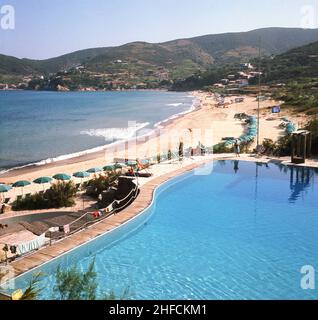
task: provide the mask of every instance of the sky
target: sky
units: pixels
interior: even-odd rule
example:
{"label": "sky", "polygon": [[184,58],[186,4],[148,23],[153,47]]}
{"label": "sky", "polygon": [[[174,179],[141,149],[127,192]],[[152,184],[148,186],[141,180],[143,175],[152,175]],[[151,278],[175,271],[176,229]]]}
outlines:
{"label": "sky", "polygon": [[[135,41],[159,42],[208,34],[231,32],[241,32],[266,27],[295,27],[318,28],[318,0],[312,0],[147,0],[4,0],[0,0],[0,10],[5,5],[12,5],[15,11],[15,22],[14,29],[7,30],[0,27],[0,53],[21,58],[45,59],[82,49],[97,47],[115,46]],[[4,14],[0,12],[0,21],[4,18]]]}

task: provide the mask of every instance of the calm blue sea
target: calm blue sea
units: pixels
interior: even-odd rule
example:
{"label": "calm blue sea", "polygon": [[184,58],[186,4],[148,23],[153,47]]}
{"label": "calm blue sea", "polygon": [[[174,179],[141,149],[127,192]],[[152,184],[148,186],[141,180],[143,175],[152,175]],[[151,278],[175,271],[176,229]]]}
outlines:
{"label": "calm blue sea", "polygon": [[[173,116],[191,110],[195,98],[183,93],[162,92],[154,91],[108,92],[73,92],[69,93],[47,92],[9,91],[0,91],[0,171],[6,168],[15,167],[52,158],[64,159],[67,155],[80,152],[105,145],[116,141],[129,139],[138,130],[152,129],[156,124]],[[128,121],[136,122],[136,126],[128,129]]]}
{"label": "calm blue sea", "polygon": [[[40,299],[54,299],[55,272],[59,264],[65,271],[68,267],[76,265],[85,271],[95,257],[99,288],[103,293],[113,289],[119,297],[126,288],[130,288],[129,299],[318,299],[317,281],[315,290],[305,290],[301,289],[302,267],[308,265],[318,269],[318,215],[317,208],[318,186],[318,169],[279,166],[274,164],[264,165],[235,161],[216,162],[211,174],[202,176],[190,173],[180,177],[160,187],[153,207],[136,220],[70,253],[38,269],[46,274],[41,284],[43,289]],[[26,288],[33,271],[16,280],[16,288]]]}

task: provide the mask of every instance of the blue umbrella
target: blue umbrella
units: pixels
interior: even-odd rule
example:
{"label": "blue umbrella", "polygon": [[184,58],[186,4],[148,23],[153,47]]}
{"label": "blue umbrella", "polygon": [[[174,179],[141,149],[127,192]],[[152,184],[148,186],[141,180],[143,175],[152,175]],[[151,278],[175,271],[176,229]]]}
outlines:
{"label": "blue umbrella", "polygon": [[127,160],[126,165],[132,167],[137,166],[137,161],[128,161]]}
{"label": "blue umbrella", "polygon": [[74,177],[79,178],[86,178],[90,176],[90,173],[86,172],[77,172],[73,174]]}
{"label": "blue umbrella", "polygon": [[7,185],[1,184],[0,185],[0,193],[4,193],[9,191],[13,188],[12,187]]}
{"label": "blue umbrella", "polygon": [[52,182],[53,179],[49,177],[39,177],[41,178],[37,178],[36,180],[32,181],[37,184],[43,184]]}
{"label": "blue umbrella", "polygon": [[99,167],[94,167],[96,168],[92,168],[86,171],[90,173],[96,173],[104,171],[103,170],[103,169]]}
{"label": "blue umbrella", "polygon": [[44,184],[49,183],[53,181],[53,179],[49,177],[40,177],[33,181],[33,183],[38,184],[42,184],[43,186],[43,192],[44,190]]}
{"label": "blue umbrella", "polygon": [[7,185],[1,184],[0,185],[0,193],[5,193],[11,190],[12,188],[12,187]]}
{"label": "blue umbrella", "polygon": [[127,165],[123,163],[117,163],[114,165],[115,169],[121,169],[127,167]]}
{"label": "blue umbrella", "polygon": [[57,174],[52,177],[57,180],[66,181],[71,180],[71,176],[68,175],[63,173],[59,173],[61,174]]}
{"label": "blue umbrella", "polygon": [[24,180],[20,181],[18,181],[13,184],[13,187],[22,187],[22,196],[24,192],[24,187],[32,184],[31,183],[31,182]]}
{"label": "blue umbrella", "polygon": [[116,167],[113,165],[108,165],[104,167],[103,170],[106,171],[112,171],[116,170]]}
{"label": "blue umbrella", "polygon": [[18,181],[13,184],[13,187],[23,187],[27,186],[31,184],[31,182],[24,180],[22,181]]}

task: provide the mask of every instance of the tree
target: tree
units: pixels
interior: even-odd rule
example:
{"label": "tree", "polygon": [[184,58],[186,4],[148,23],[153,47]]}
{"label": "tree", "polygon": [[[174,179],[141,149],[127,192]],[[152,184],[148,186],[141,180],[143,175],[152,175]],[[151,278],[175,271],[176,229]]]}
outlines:
{"label": "tree", "polygon": [[[113,290],[108,294],[102,293],[98,291],[97,274],[95,271],[95,259],[93,259],[87,271],[83,273],[75,266],[65,271],[62,271],[60,265],[56,272],[56,284],[54,288],[54,292],[57,300],[115,300],[118,298]],[[126,288],[123,293],[119,298],[120,300],[124,300],[128,299],[129,295],[129,288]]]}
{"label": "tree", "polygon": [[94,259],[85,273],[81,273],[76,266],[73,267],[65,271],[62,271],[60,265],[56,272],[56,284],[54,288],[54,291],[58,300],[96,300],[97,296],[96,295],[98,285],[97,284],[96,277],[97,275],[94,269],[95,259]]}
{"label": "tree", "polygon": [[43,276],[44,275],[40,272],[33,276],[29,284],[29,285],[23,294],[20,300],[36,300],[40,293],[43,289],[39,287],[39,285]]}

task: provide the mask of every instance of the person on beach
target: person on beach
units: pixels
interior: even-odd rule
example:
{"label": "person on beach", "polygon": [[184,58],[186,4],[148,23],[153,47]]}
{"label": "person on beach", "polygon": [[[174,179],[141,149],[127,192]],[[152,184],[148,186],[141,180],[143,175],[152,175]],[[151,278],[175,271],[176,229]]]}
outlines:
{"label": "person on beach", "polygon": [[240,157],[240,142],[237,138],[235,141],[234,148],[236,155],[236,157]]}

